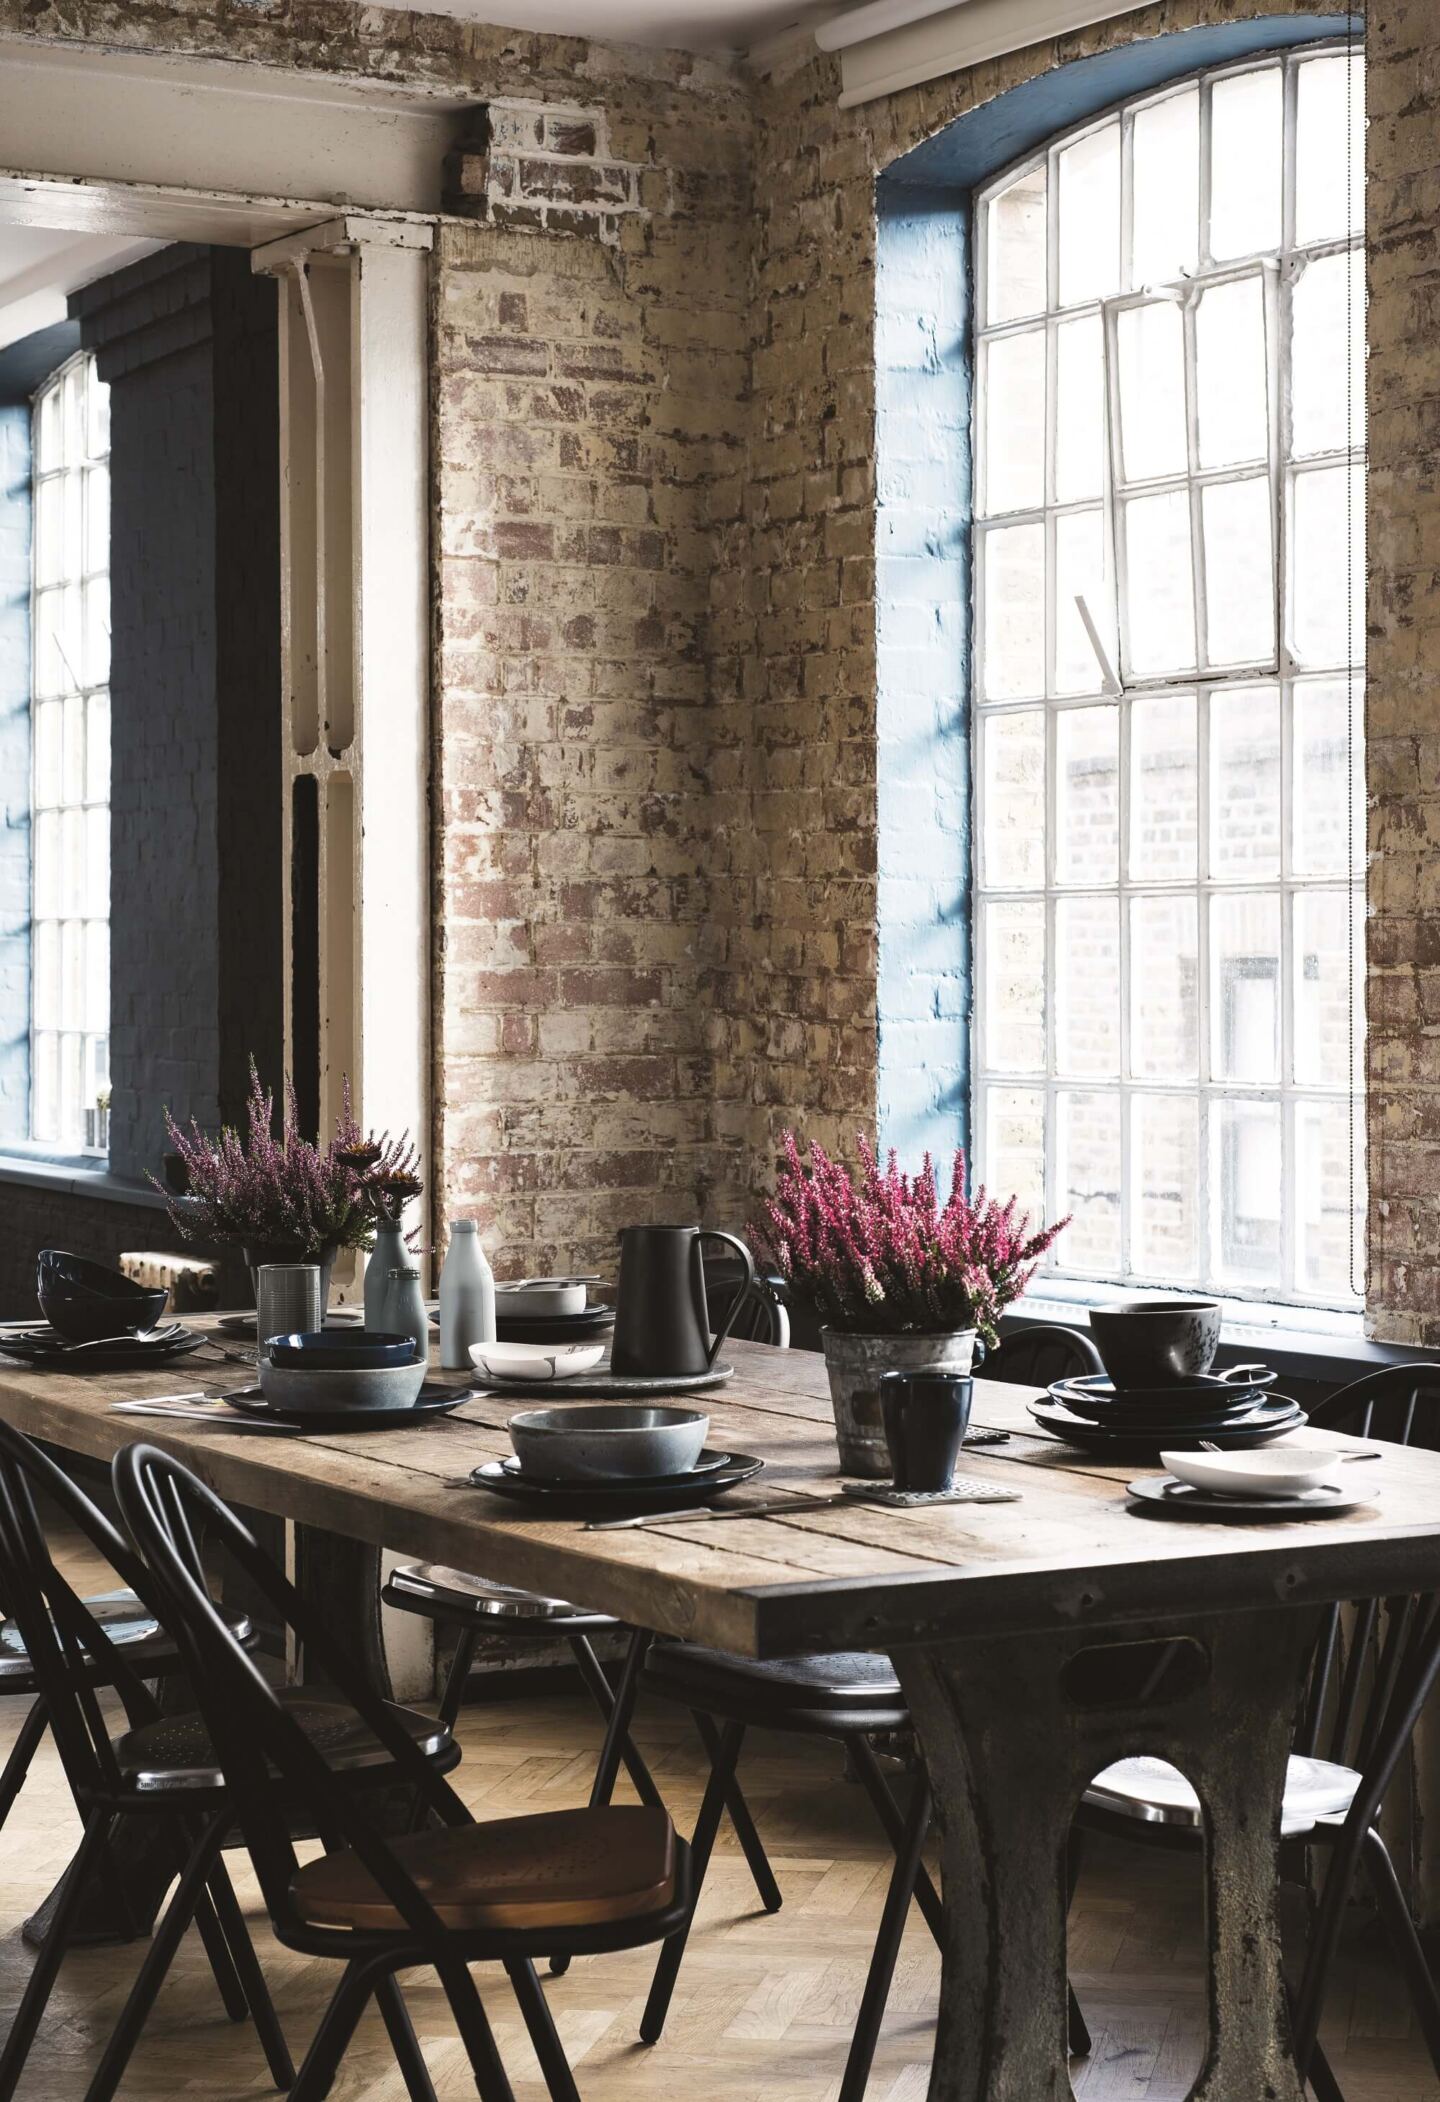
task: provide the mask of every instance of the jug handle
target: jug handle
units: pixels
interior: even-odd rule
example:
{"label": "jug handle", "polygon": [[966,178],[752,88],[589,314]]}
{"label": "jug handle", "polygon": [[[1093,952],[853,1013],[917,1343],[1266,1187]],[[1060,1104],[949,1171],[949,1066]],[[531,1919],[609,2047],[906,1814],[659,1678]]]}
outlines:
{"label": "jug handle", "polygon": [[715,1335],[707,1356],[707,1369],[713,1366],[739,1309],[755,1288],[756,1274],[753,1259],[744,1242],[735,1235],[716,1229],[701,1228],[695,1244],[698,1259],[701,1243],[707,1239],[722,1241],[736,1252],[745,1267],[745,1283],[732,1300],[723,1322]]}

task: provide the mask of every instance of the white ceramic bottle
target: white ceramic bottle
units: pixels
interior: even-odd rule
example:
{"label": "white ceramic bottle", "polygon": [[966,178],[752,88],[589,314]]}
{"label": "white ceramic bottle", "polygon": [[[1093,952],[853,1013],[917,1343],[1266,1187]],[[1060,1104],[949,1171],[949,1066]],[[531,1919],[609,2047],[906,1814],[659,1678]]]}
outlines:
{"label": "white ceramic bottle", "polygon": [[495,1279],[482,1248],[475,1221],[462,1219],[450,1221],[448,1246],[439,1281],[439,1304],[441,1363],[447,1369],[470,1369],[469,1349],[472,1345],[496,1340]]}

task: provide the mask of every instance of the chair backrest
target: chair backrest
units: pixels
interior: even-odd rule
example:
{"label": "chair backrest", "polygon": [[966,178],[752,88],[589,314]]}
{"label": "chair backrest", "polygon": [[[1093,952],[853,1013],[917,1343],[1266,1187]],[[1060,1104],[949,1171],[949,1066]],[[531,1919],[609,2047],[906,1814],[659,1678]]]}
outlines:
{"label": "chair backrest", "polygon": [[1103,1364],[1093,1342],[1085,1332],[1060,1325],[1045,1324],[1026,1327],[1007,1335],[980,1368],[985,1378],[1007,1383],[1044,1387],[1062,1379],[1103,1372]]}
{"label": "chair backrest", "polygon": [[36,1502],[37,1489],[89,1541],[159,1625],[166,1625],[158,1604],[158,1589],[132,1547],[109,1519],[42,1449],[7,1424],[0,1422],[0,1595],[20,1631],[71,1789],[83,1811],[95,1797],[119,1790],[121,1779],[95,1688],[108,1685],[117,1692],[132,1728],[159,1718],[160,1708],[133,1666],[56,1566]]}
{"label": "chair backrest", "polygon": [[201,1539],[235,1564],[275,1614],[299,1636],[309,1667],[352,1708],[392,1760],[398,1784],[416,1789],[427,1808],[448,1825],[469,1825],[471,1816],[372,1687],[236,1514],[179,1461],[142,1442],[123,1449],[114,1459],[113,1478],[122,1514],[166,1602],[169,1623],[183,1645],[194,1688],[274,1920],[280,1924],[297,1922],[289,1887],[297,1866],[290,1823],[296,1800],[307,1807],[327,1847],[351,1847],[407,1923],[433,1951],[445,1940],[445,1930],[434,1910],[375,1829],[357,1792],[341,1785],[253,1658],[235,1637],[211,1598],[197,1544]]}
{"label": "chair backrest", "polygon": [[[729,1331],[733,1339],[754,1341],[781,1348],[790,1347],[791,1327],[784,1280],[776,1273],[757,1269],[754,1285],[737,1309]],[[740,1289],[743,1274],[736,1258],[703,1256],[707,1299],[714,1320],[720,1316]]]}

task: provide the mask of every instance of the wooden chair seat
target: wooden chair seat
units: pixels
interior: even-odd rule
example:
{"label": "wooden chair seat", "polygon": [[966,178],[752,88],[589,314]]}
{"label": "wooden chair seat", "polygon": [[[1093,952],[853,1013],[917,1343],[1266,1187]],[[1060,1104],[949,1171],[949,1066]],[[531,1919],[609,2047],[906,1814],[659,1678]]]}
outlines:
{"label": "wooden chair seat", "polygon": [[[172,1791],[178,1788],[221,1789],[225,1782],[207,1725],[197,1713],[159,1719],[134,1729],[115,1741],[114,1752],[121,1773],[136,1792]],[[362,1772],[394,1763],[360,1716],[345,1702],[315,1694],[302,1687],[280,1689],[278,1699],[335,1773]],[[426,1714],[396,1706],[390,1712],[425,1756],[452,1765],[459,1758],[448,1728]]]}
{"label": "wooden chair seat", "polygon": [[[447,1928],[463,1931],[570,1929],[634,1919],[665,1910],[675,1900],[677,1867],[674,1829],[665,1811],[641,1805],[556,1812],[411,1834],[390,1841],[391,1851]],[[353,1851],[341,1849],[302,1866],[291,1881],[290,1894],[300,1918],[312,1926],[407,1933],[408,1924]]]}

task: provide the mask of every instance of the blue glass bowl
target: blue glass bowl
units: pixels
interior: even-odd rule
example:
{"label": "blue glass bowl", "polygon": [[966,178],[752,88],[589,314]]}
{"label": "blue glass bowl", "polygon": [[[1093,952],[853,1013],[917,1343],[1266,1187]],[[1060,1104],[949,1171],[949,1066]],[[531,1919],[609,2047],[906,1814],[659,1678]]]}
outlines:
{"label": "blue glass bowl", "polygon": [[271,1363],[283,1368],[323,1371],[349,1371],[398,1367],[415,1363],[417,1352],[413,1336],[360,1329],[334,1328],[312,1333],[294,1333],[268,1338],[265,1347]]}

